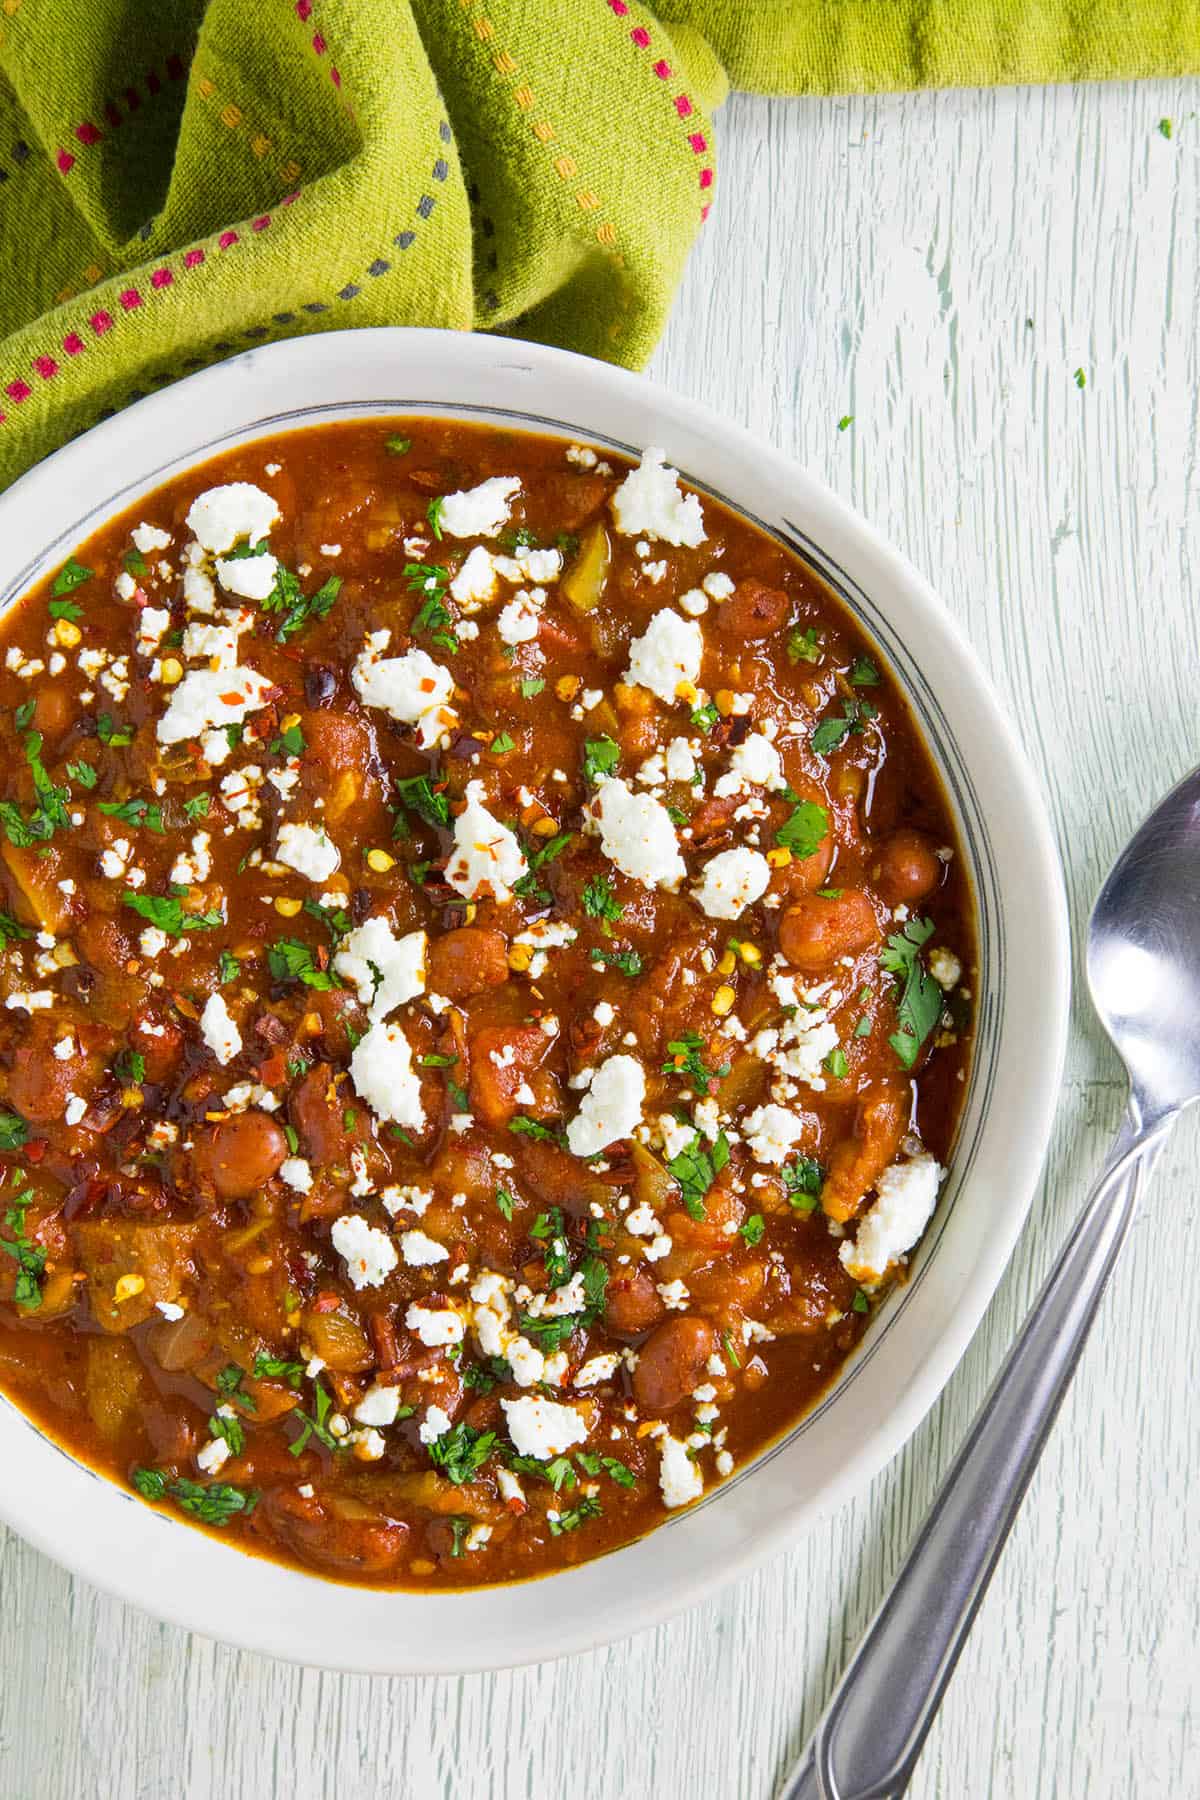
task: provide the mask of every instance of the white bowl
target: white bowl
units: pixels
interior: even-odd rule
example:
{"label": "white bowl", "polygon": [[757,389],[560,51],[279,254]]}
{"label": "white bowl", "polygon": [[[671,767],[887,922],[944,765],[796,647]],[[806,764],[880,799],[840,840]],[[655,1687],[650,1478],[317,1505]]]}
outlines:
{"label": "white bowl", "polygon": [[946,783],[977,895],[980,959],[973,1072],[950,1178],[907,1285],[893,1293],[831,1391],[797,1427],[699,1504],[628,1548],[535,1583],[444,1595],[381,1592],[335,1584],[248,1555],[161,1513],[74,1461],[8,1402],[0,1403],[0,1516],[35,1545],[92,1582],[166,1620],[278,1657],[353,1671],[442,1673],[519,1664],[586,1649],[658,1622],[758,1564],[864,1485],[903,1445],[957,1365],[1002,1274],[1031,1202],[1053,1117],[1065,1040],[1069,979],[1068,932],[1058,861],[1039,791],[976,658],[921,577],[821,484],[745,432],[633,375],[592,360],[483,335],[378,328],[317,336],[250,350],[134,405],[52,456],[0,498],[0,605],[7,606],[115,512],[196,462],[266,434],[339,418],[415,413],[485,420],[633,451],[660,444],[692,485],[737,507],[793,548],[843,598],[901,680]]}

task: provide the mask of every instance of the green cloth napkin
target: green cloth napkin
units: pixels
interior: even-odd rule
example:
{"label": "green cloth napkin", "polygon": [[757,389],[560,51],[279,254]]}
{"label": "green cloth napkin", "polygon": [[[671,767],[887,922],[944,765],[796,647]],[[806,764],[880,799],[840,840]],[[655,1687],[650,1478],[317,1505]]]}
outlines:
{"label": "green cloth napkin", "polygon": [[1200,68],[1200,25],[1194,0],[665,0],[653,9],[625,0],[0,0],[0,486],[109,410],[258,341],[356,325],[401,324],[505,330],[634,366],[646,359],[662,327],[686,256],[715,196],[712,112],[732,82],[772,92],[819,92],[1188,72]]}

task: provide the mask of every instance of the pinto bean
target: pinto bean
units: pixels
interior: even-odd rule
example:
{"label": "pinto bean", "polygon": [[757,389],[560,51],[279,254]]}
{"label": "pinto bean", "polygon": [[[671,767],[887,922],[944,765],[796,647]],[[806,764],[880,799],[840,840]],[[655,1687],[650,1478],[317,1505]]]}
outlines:
{"label": "pinto bean", "polygon": [[700,1380],[708,1359],[715,1347],[716,1335],[711,1324],[699,1316],[684,1314],[665,1319],[641,1348],[633,1377],[634,1398],[639,1406],[653,1413],[669,1411],[688,1397]]}
{"label": "pinto bean", "polygon": [[929,839],[921,832],[908,828],[902,828],[889,835],[880,849],[876,875],[884,897],[891,905],[910,904],[922,900],[938,885],[942,875],[942,866]]}
{"label": "pinto bean", "polygon": [[909,1098],[907,1086],[889,1082],[869,1092],[860,1103],[853,1135],[839,1142],[832,1151],[821,1196],[822,1206],[829,1217],[841,1223],[854,1216],[865,1194],[896,1155],[908,1121]]}
{"label": "pinto bean", "polygon": [[227,1198],[247,1198],[254,1194],[274,1175],[289,1153],[285,1134],[269,1115],[255,1108],[235,1115],[196,1135],[193,1159],[197,1174],[212,1185],[220,1196]]}
{"label": "pinto bean", "polygon": [[355,1113],[355,1123],[347,1128],[345,1120],[350,1092],[329,1063],[316,1064],[302,1079],[290,1095],[288,1108],[291,1121],[300,1137],[303,1150],[312,1162],[320,1166],[348,1163],[351,1150],[361,1134],[358,1129],[360,1109],[348,1109]]}
{"label": "pinto bean", "polygon": [[765,638],[782,628],[789,610],[789,597],[783,590],[772,588],[751,577],[739,583],[734,592],[716,611],[716,630],[723,636],[736,639],[760,640]]}
{"label": "pinto bean", "polygon": [[488,1125],[505,1125],[519,1109],[518,1092],[531,1078],[549,1049],[550,1041],[538,1026],[486,1027],[471,1035],[470,1101],[472,1110]]}
{"label": "pinto bean", "polygon": [[429,951],[427,984],[430,991],[454,1000],[463,999],[501,985],[508,979],[507,943],[503,934],[497,930],[466,926],[448,931],[432,943]]}
{"label": "pinto bean", "polygon": [[878,939],[880,932],[874,909],[867,894],[862,889],[846,888],[837,897],[823,898],[817,894],[807,895],[786,910],[780,920],[779,941],[782,954],[792,965],[809,974],[823,973],[843,956],[861,951]]}
{"label": "pinto bean", "polygon": [[649,1329],[662,1319],[666,1310],[651,1275],[643,1268],[630,1275],[621,1273],[611,1276],[606,1293],[605,1324],[609,1331],[620,1336],[634,1336]]}

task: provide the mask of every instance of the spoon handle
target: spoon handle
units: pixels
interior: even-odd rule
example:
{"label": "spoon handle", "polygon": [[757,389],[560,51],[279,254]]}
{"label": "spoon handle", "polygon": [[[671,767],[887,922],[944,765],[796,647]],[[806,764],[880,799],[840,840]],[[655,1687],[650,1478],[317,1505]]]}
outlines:
{"label": "spoon handle", "polygon": [[1149,1172],[1173,1119],[1145,1132],[1128,1116],[1071,1235],[979,1412],[895,1581],[854,1655],[799,1762],[780,1789],[779,1800],[879,1800],[903,1794],[1065,1394]]}

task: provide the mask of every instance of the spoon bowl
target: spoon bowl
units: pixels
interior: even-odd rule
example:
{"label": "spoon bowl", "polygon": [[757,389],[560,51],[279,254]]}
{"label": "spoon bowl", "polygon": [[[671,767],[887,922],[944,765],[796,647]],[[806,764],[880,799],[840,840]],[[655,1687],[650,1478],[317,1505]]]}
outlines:
{"label": "spoon bowl", "polygon": [[1139,1125],[1144,1129],[1200,1097],[1200,768],[1187,775],[1149,815],[1117,859],[1096,900],[1088,926],[1087,980],[1095,1011],[1124,1063],[1132,1085],[1131,1104]]}

